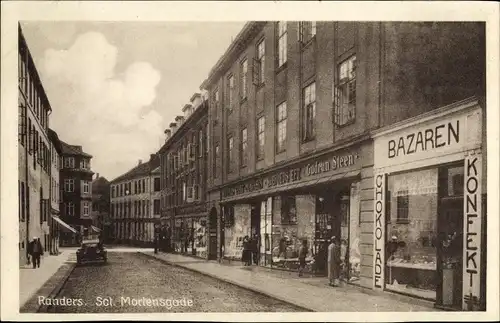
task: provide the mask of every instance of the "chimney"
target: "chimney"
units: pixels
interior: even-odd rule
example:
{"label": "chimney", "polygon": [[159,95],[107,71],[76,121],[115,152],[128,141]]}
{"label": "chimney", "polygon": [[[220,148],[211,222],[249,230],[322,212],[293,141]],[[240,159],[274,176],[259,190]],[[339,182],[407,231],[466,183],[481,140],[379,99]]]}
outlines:
{"label": "chimney", "polygon": [[180,128],[180,126],[181,126],[184,120],[184,117],[182,116],[177,116],[175,119],[175,120]]}
{"label": "chimney", "polygon": [[183,107],[182,112],[184,112],[184,118],[188,118],[192,112],[192,105],[188,104],[187,104]]}
{"label": "chimney", "polygon": [[165,129],[164,133],[165,135],[165,141],[166,141],[171,137],[172,133],[171,129],[167,129],[169,128]]}
{"label": "chimney", "polygon": [[197,108],[201,103],[201,94],[199,93],[194,93],[190,100],[193,107],[193,110]]}
{"label": "chimney", "polygon": [[96,179],[100,178],[99,177],[99,173],[96,173]]}
{"label": "chimney", "polygon": [[142,163],[142,159],[139,159],[138,161],[138,165],[141,165]]}
{"label": "chimney", "polygon": [[173,135],[177,129],[177,123],[173,122],[171,124],[170,122],[169,128],[170,126],[171,134]]}

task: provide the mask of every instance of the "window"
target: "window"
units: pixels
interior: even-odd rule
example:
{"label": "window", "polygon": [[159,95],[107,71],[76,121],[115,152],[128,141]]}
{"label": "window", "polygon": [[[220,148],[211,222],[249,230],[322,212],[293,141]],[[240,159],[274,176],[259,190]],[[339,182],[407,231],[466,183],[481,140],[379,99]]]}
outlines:
{"label": "window", "polygon": [[219,158],[219,152],[220,148],[218,143],[215,144],[215,145],[213,157],[213,164],[212,162],[213,170],[212,169],[213,177],[216,178],[217,178],[217,171],[218,167],[217,162]]}
{"label": "window", "polygon": [[217,88],[213,93],[213,100],[212,98],[213,104],[213,120],[217,120],[218,118],[219,99],[219,91]]}
{"label": "window", "polygon": [[199,130],[199,148],[198,146],[199,153],[199,157],[202,157],[203,155],[203,147],[204,149],[203,140],[203,130]]}
{"label": "window", "polygon": [[83,204],[83,215],[85,216],[89,216],[89,202],[84,201]]}
{"label": "window", "polygon": [[74,179],[65,179],[64,182],[64,188],[65,192],[74,192]]}
{"label": "window", "polygon": [[241,98],[242,100],[246,98],[247,96],[247,87],[248,67],[248,63],[247,59],[245,59],[241,62],[240,66],[241,70],[240,72],[241,77],[240,84]]}
{"label": "window", "polygon": [[315,133],[315,119],[316,113],[315,108],[316,104],[315,99],[315,83],[313,83],[306,87],[303,92],[303,98],[304,102],[303,106],[304,110],[303,115],[303,140],[306,141],[314,139]]}
{"label": "window", "polygon": [[160,213],[160,201],[159,199],[155,199],[154,201],[153,208],[153,214],[155,215],[159,215]]}
{"label": "window", "polygon": [[232,136],[228,138],[228,162],[227,164],[228,168],[228,172],[230,172],[232,171],[233,155],[233,138]]}
{"label": "window", "polygon": [[64,168],[74,168],[74,166],[75,162],[74,157],[64,157]]}
{"label": "window", "polygon": [[233,75],[230,75],[228,78],[228,99],[229,107],[228,105],[229,112],[232,112],[233,97],[234,85],[234,79]]}
{"label": "window", "polygon": [[186,182],[182,182],[182,201],[186,201],[187,197],[187,189]]}
{"label": "window", "polygon": [[26,143],[27,128],[26,119],[27,108],[25,104],[20,104],[19,107],[19,118],[18,122],[19,126],[18,133],[18,139],[20,143],[23,147]]}
{"label": "window", "polygon": [[408,192],[403,190],[404,191],[398,191],[397,194],[397,201],[396,199],[397,205],[397,223],[406,223],[408,222],[409,200]]}
{"label": "window", "polygon": [[160,178],[154,178],[154,190],[155,192],[159,192],[161,190],[160,185]]}
{"label": "window", "polygon": [[72,202],[68,202],[67,204],[66,202],[66,215],[69,216],[74,216],[74,210],[75,212],[74,204]]}
{"label": "window", "polygon": [[88,194],[89,192],[90,194],[90,185],[89,181],[83,181],[83,192]]}
{"label": "window", "polygon": [[278,68],[282,66],[287,60],[287,27],[286,22],[282,21],[278,23]]}
{"label": "window", "polygon": [[89,169],[90,167],[90,161],[87,159],[83,158],[80,162],[80,168],[83,169]]}
{"label": "window", "polygon": [[265,79],[265,42],[263,38],[257,45],[256,52],[256,58],[254,68],[254,81],[256,85],[260,85],[264,83]]}
{"label": "window", "polygon": [[283,196],[281,199],[281,223],[284,224],[297,224],[296,202],[295,197],[296,196]]}
{"label": "window", "polygon": [[277,152],[281,152],[285,150],[286,139],[287,123],[287,107],[286,102],[282,102],[277,108],[277,137],[276,135],[277,142],[276,149],[277,147]]}
{"label": "window", "polygon": [[310,41],[316,34],[316,22],[314,21],[305,21],[299,23],[299,33],[300,31],[299,37],[299,41],[300,41],[305,44],[306,43]]}
{"label": "window", "polygon": [[351,123],[355,118],[356,94],[356,80],[355,76],[356,64],[356,56],[351,56],[351,57],[339,64],[337,71],[337,84],[334,90],[334,95],[335,123],[339,126],[345,125]]}
{"label": "window", "polygon": [[260,117],[258,120],[258,128],[257,130],[258,138],[257,160],[263,159],[264,155],[265,135],[265,117]]}
{"label": "window", "polygon": [[245,127],[241,132],[241,138],[240,157],[240,164],[241,166],[245,166],[246,165],[247,149],[247,130]]}

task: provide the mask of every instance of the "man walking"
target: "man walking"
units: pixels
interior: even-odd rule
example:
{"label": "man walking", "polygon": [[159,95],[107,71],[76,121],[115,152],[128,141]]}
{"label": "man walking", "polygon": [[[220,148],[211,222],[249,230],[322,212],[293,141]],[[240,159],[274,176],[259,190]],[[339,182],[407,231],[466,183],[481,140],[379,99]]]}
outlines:
{"label": "man walking", "polygon": [[30,255],[32,259],[33,268],[39,268],[40,266],[40,259],[43,254],[43,249],[39,238],[35,237],[34,236],[32,242],[29,243],[28,248],[28,252]]}

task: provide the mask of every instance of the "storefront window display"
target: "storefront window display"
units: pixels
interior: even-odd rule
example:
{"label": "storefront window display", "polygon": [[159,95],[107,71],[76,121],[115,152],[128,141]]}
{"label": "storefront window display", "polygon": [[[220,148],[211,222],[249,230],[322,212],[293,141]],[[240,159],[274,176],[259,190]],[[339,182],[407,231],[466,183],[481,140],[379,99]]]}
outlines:
{"label": "storefront window display", "polygon": [[223,253],[225,258],[237,260],[241,260],[243,248],[243,240],[245,236],[250,236],[251,231],[250,220],[250,205],[244,204],[245,205],[224,206],[224,219],[225,217],[224,226],[224,248]]}
{"label": "storefront window display", "polygon": [[[298,252],[303,240],[306,240],[308,245],[308,255],[306,259],[307,263],[311,264],[313,257],[314,229],[314,209],[315,205],[313,196],[308,195],[306,196],[278,196],[274,198],[274,208],[272,231],[272,267],[276,267],[294,270],[298,269]],[[306,271],[311,271],[311,266],[307,266]]]}
{"label": "storefront window display", "polygon": [[193,226],[194,240],[194,245],[195,251],[197,256],[204,258],[208,255],[206,254],[207,250],[207,246],[206,223],[206,219],[204,218],[200,217],[195,219],[194,220]]}
{"label": "storefront window display", "polygon": [[438,193],[438,168],[391,175],[388,176],[387,185],[386,220],[387,225],[386,236],[386,289],[411,294],[430,299],[435,299],[436,295],[437,259],[437,247]]}

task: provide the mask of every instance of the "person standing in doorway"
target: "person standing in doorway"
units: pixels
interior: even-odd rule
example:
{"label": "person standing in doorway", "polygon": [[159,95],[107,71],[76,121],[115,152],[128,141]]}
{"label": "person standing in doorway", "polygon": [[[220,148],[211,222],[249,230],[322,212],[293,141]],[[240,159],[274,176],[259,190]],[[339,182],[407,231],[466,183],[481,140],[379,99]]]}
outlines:
{"label": "person standing in doorway", "polygon": [[333,236],[330,241],[330,245],[328,247],[328,271],[329,285],[334,287],[338,286],[339,267],[340,263],[340,246],[337,237]]}
{"label": "person standing in doorway", "polygon": [[259,236],[256,234],[254,234],[252,241],[252,259],[254,264],[257,265],[258,265],[259,261],[259,255],[260,249]]}
{"label": "person standing in doorway", "polygon": [[41,256],[44,254],[42,245],[41,244],[40,239],[36,237],[33,237],[33,239],[28,246],[28,252],[30,255],[32,259],[33,268],[39,268],[40,264]]}
{"label": "person standing in doorway", "polygon": [[251,262],[250,245],[249,237],[247,236],[246,235],[243,239],[242,246],[243,244],[242,257],[242,261],[245,267],[246,266],[250,265]]}
{"label": "person standing in doorway", "polygon": [[303,276],[303,273],[306,265],[307,249],[308,249],[307,240],[304,239],[299,249],[298,256],[299,264],[298,273],[299,277]]}

